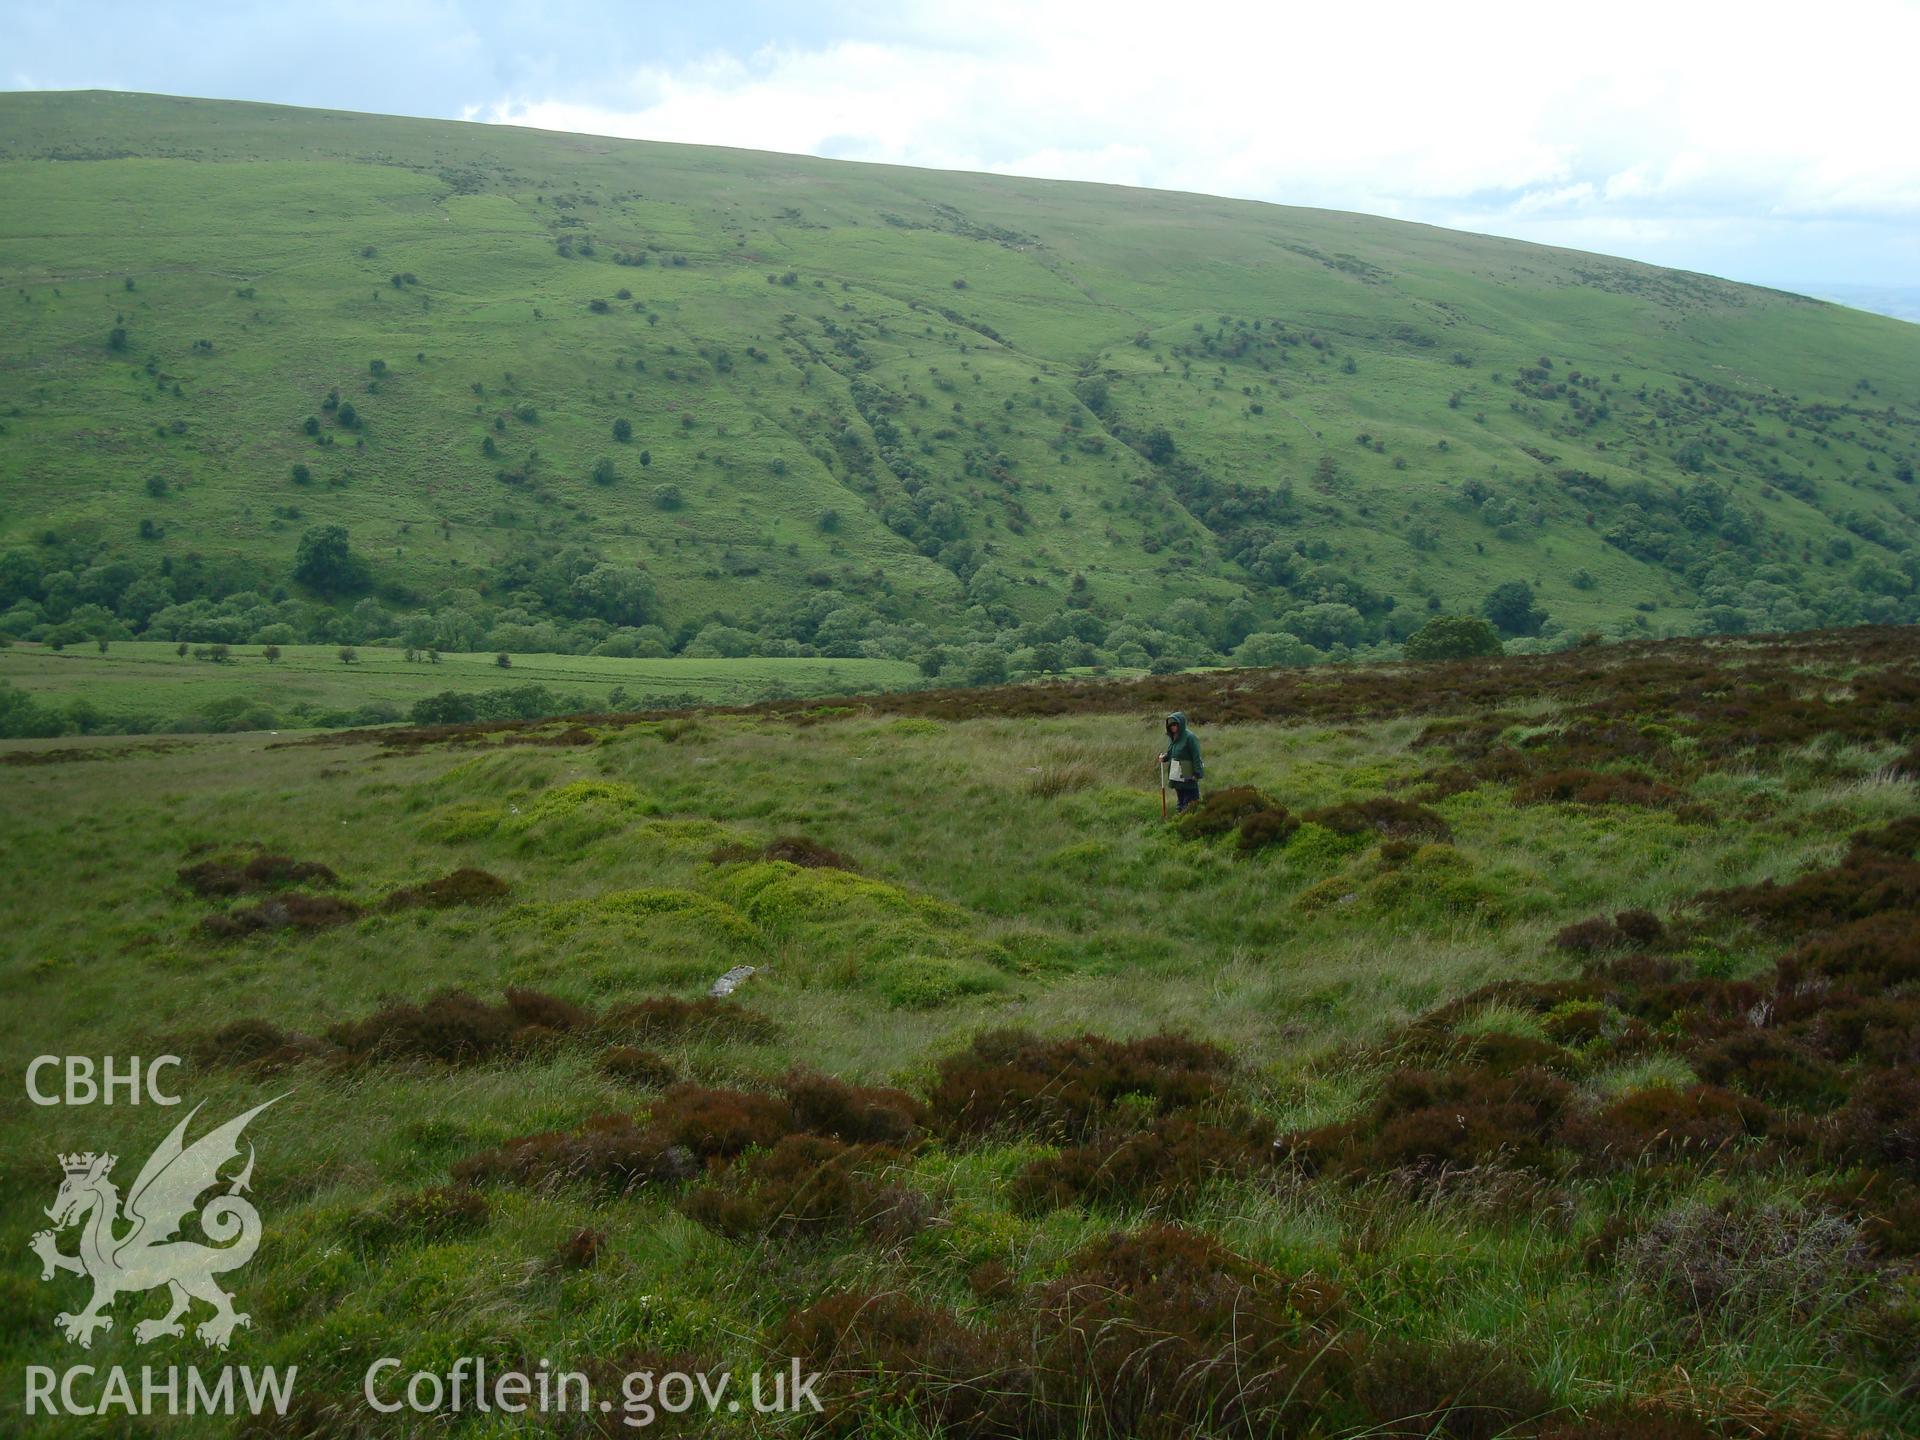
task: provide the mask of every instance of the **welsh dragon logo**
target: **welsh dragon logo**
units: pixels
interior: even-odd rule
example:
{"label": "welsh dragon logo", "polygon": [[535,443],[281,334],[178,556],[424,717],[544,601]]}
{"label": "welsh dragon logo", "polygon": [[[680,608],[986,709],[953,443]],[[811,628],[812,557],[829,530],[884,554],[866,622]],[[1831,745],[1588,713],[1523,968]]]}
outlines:
{"label": "welsh dragon logo", "polygon": [[[95,1330],[112,1328],[111,1307],[117,1295],[167,1287],[172,1301],[165,1317],[141,1321],[134,1330],[139,1343],[185,1334],[181,1319],[196,1298],[212,1305],[215,1313],[194,1328],[207,1346],[227,1349],[234,1328],[251,1324],[249,1315],[237,1311],[214,1277],[243,1267],[257,1250],[262,1227],[256,1207],[241,1194],[249,1188],[254,1162],[250,1143],[244,1168],[225,1183],[218,1171],[239,1154],[240,1135],[249,1121],[281,1097],[276,1097],[185,1146],[183,1137],[200,1106],[187,1115],[146,1161],[123,1201],[110,1177],[118,1156],[102,1153],[60,1155],[66,1177],[52,1206],[45,1211],[54,1227],[35,1234],[29,1246],[42,1260],[44,1281],[63,1271],[86,1275],[95,1285],[90,1303],[79,1314],[60,1313],[54,1322],[68,1340],[90,1349]],[[57,1250],[57,1232],[75,1223],[81,1226],[78,1253],[70,1256]],[[173,1238],[198,1205],[199,1227],[212,1245]],[[225,1190],[199,1206],[200,1196],[224,1182]]]}

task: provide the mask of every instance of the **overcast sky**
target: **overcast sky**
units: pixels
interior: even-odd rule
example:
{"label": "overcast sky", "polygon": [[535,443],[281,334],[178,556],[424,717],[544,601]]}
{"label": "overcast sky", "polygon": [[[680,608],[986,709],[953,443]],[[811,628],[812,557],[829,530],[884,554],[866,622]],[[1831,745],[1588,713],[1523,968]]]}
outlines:
{"label": "overcast sky", "polygon": [[609,3],[605,0],[203,0],[190,6],[157,0],[0,0],[0,88],[111,88],[486,121],[1023,175],[1100,180],[1366,212],[1583,248],[1796,289],[1920,286],[1920,0],[1837,0],[1822,6],[1695,0],[1421,4],[1071,4],[1032,0],[811,4]]}

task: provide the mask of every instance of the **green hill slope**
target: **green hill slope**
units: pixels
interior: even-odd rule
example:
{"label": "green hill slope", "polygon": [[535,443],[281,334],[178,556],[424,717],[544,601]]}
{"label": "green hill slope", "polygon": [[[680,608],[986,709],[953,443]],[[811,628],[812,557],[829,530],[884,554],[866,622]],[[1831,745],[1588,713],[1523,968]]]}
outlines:
{"label": "green hill slope", "polygon": [[[0,95],[0,632],[217,640],[401,641],[464,650],[880,655],[975,679],[1072,664],[1209,661],[1264,633],[1247,658],[1300,660],[1395,642],[1435,611],[1473,611],[1496,585],[1525,581],[1548,617],[1543,633],[1767,629],[1919,617],[1920,328],[1808,300],[1633,263],[1370,218],[1185,195],[252,105],[88,93]],[[352,550],[300,564],[302,535],[338,525]]]}

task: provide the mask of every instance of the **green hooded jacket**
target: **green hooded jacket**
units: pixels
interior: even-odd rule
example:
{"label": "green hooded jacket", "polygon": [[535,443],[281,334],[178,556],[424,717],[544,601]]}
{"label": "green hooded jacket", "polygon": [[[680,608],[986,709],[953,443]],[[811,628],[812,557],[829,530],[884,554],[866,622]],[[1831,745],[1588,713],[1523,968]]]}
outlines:
{"label": "green hooded jacket", "polygon": [[1170,740],[1165,753],[1169,762],[1177,761],[1181,763],[1188,779],[1199,780],[1204,774],[1199,744],[1192,734],[1184,712],[1174,712],[1165,718],[1178,729],[1176,736]]}

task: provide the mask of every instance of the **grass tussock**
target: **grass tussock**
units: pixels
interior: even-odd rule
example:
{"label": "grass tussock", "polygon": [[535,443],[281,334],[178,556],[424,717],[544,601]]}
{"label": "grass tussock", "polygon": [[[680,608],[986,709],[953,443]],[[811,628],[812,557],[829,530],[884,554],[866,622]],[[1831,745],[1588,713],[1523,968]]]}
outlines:
{"label": "grass tussock", "polygon": [[1717,1202],[1689,1198],[1658,1213],[1620,1252],[1620,1268],[1634,1283],[1657,1292],[1677,1310],[1750,1323],[1783,1313],[1804,1320],[1854,1289],[1867,1255],[1857,1224],[1842,1215],[1816,1207],[1778,1201],[1756,1202],[1724,1198]]}
{"label": "grass tussock", "polygon": [[791,834],[778,837],[759,849],[737,842],[732,842],[716,847],[706,856],[710,864],[732,864],[759,861],[781,861],[806,868],[821,868],[857,872],[859,867],[851,858],[804,835]]}
{"label": "grass tussock", "polygon": [[416,908],[444,909],[460,906],[477,906],[495,903],[505,898],[510,889],[508,882],[482,869],[463,866],[443,877],[414,886],[396,889],[387,895],[380,906],[385,912]]}
{"label": "grass tussock", "polygon": [[1070,757],[1050,760],[1034,768],[1028,776],[1025,787],[1028,794],[1040,799],[1051,799],[1090,788],[1100,780],[1100,770],[1096,764],[1085,758]]}
{"label": "grass tussock", "polygon": [[600,1072],[621,1083],[648,1089],[662,1089],[677,1082],[680,1077],[679,1069],[673,1062],[655,1051],[627,1045],[615,1045],[603,1052],[596,1063]]}

